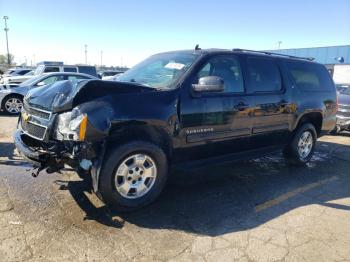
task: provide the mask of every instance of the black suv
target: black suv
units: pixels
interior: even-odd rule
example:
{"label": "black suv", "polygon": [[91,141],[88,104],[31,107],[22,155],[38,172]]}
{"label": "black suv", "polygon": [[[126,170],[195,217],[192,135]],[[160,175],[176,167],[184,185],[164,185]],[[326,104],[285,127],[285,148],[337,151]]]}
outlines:
{"label": "black suv", "polygon": [[166,183],[169,167],[190,162],[203,165],[222,160],[230,160],[243,156],[254,156],[277,149],[283,150],[287,164],[303,165],[311,159],[317,138],[335,128],[337,104],[335,85],[325,67],[308,59],[240,49],[228,50],[211,49],[203,50],[197,49],[162,53],[150,57],[120,76],[116,82],[96,80],[65,81],[32,90],[24,99],[24,106],[14,138],[18,151],[38,168],[37,173],[45,168],[48,173],[58,171],[67,164],[92,176],[92,188],[105,203],[119,210],[131,210],[149,204],[158,197]]}

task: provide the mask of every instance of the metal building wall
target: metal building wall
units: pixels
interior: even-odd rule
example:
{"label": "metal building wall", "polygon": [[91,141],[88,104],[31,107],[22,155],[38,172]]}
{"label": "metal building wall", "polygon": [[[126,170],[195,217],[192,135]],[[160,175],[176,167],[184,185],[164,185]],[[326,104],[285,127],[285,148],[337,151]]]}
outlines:
{"label": "metal building wall", "polygon": [[344,64],[350,64],[350,45],[346,45],[344,46],[337,46],[323,47],[307,48],[287,49],[273,50],[269,50],[267,51],[278,53],[295,56],[306,57],[311,57],[315,58],[317,62],[325,64],[339,64],[339,63],[336,58],[343,57],[344,59]]}

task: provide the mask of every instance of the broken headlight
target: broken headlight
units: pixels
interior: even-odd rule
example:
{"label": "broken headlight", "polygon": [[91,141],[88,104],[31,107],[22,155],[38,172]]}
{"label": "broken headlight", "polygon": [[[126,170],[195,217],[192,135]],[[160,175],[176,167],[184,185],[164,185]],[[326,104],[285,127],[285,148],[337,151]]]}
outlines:
{"label": "broken headlight", "polygon": [[63,113],[58,115],[56,121],[54,133],[54,138],[58,140],[67,140],[80,141],[84,141],[85,139],[87,124],[87,119],[88,121],[87,115],[82,113],[78,110],[72,110],[74,111]]}

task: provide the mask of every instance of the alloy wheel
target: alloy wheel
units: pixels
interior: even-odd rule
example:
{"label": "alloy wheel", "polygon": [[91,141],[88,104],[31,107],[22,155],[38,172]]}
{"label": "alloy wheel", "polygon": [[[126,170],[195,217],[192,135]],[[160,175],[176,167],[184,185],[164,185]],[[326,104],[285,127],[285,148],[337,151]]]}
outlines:
{"label": "alloy wheel", "polygon": [[143,154],[134,154],[122,161],[117,170],[115,176],[115,186],[120,195],[126,198],[131,199],[135,199],[139,198],[143,196],[150,191],[155,182],[157,174],[157,168],[155,162],[149,155]]}

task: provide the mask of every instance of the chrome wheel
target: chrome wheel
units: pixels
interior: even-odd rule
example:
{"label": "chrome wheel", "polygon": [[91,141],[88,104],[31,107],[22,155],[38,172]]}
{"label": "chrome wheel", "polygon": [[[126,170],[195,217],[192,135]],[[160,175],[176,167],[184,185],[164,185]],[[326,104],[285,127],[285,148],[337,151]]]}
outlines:
{"label": "chrome wheel", "polygon": [[153,159],[149,156],[145,154],[135,154],[125,159],[119,166],[116,172],[115,177],[115,186],[118,192],[124,197],[130,199],[136,199],[141,197],[148,193],[154,184],[156,179],[157,173],[157,168]]}
{"label": "chrome wheel", "polygon": [[21,113],[20,112],[23,105],[21,99],[14,97],[7,99],[4,105],[5,109],[8,113],[15,114]]}
{"label": "chrome wheel", "polygon": [[313,137],[310,131],[307,131],[303,132],[299,140],[298,145],[298,151],[300,159],[302,160],[308,157],[310,154],[312,150],[314,142],[313,141]]}

